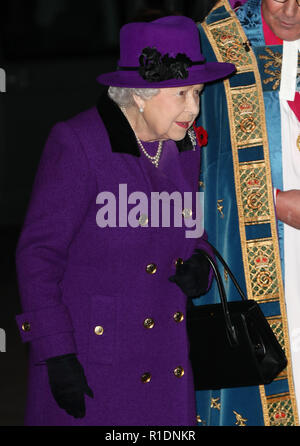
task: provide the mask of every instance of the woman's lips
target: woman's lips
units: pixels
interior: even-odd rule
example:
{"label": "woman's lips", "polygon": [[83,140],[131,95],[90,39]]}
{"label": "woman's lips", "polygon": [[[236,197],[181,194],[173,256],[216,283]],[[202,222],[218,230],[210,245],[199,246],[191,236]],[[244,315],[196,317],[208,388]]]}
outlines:
{"label": "woman's lips", "polygon": [[176,124],[181,127],[185,129],[187,129],[189,126],[189,122],[177,122],[176,120]]}

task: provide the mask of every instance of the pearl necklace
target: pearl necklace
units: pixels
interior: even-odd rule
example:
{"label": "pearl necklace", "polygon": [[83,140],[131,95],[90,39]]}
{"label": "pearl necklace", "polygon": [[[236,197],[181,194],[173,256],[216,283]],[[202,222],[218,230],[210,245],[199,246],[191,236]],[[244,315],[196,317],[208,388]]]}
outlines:
{"label": "pearl necklace", "polygon": [[158,167],[162,151],[162,149],[163,141],[159,141],[158,148],[156,154],[153,156],[150,155],[146,150],[137,135],[135,135],[137,140],[138,144],[145,155],[155,166],[156,167]]}
{"label": "pearl necklace", "polygon": [[[153,156],[148,153],[144,147],[138,136],[137,136],[135,132],[135,135],[137,142],[145,156],[154,164],[157,169],[159,163],[162,151],[163,141],[159,141],[158,148],[156,154]],[[129,122],[125,107],[121,107],[122,112],[123,112]]]}

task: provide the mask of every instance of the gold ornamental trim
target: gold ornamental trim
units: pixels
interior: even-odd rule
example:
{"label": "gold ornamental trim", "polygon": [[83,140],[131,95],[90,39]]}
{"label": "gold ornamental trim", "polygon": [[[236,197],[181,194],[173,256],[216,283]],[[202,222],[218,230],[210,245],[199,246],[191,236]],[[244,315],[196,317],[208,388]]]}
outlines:
{"label": "gold ornamental trim", "polygon": [[[291,360],[281,267],[272,186],[268,143],[264,107],[263,93],[260,74],[254,52],[249,46],[245,49],[247,38],[241,25],[235,14],[226,0],[219,0],[212,12],[222,7],[226,9],[228,17],[212,23],[202,22],[202,27],[212,47],[218,61],[223,62],[234,63],[238,73],[254,73],[255,83],[247,86],[231,87],[229,79],[224,80],[225,91],[227,100],[232,150],[236,194],[243,261],[248,298],[253,299],[260,303],[278,302],[281,314],[269,321],[272,328],[280,339],[288,360],[288,367],[276,380],[286,379],[289,387],[289,393],[267,396],[265,386],[259,386],[264,419],[264,424],[268,426],[279,425],[299,425],[292,373]],[[250,225],[258,225],[265,223],[269,223],[271,230],[270,238],[246,241],[246,228]],[[260,145],[263,149],[264,159],[253,162],[239,163],[239,151],[256,145]]]}

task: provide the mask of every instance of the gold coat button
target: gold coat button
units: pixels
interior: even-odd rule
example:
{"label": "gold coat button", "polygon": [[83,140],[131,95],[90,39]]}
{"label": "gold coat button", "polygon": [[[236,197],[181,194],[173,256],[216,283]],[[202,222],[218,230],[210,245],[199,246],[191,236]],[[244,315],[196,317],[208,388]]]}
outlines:
{"label": "gold coat button", "polygon": [[182,212],[183,217],[186,218],[190,218],[192,215],[192,210],[189,208],[184,208]]}
{"label": "gold coat button", "polygon": [[155,274],[157,270],[157,266],[153,263],[149,264],[146,267],[146,272],[149,274]]}
{"label": "gold coat button", "polygon": [[31,330],[31,326],[29,322],[24,322],[22,325],[22,330],[26,332]]}
{"label": "gold coat button", "polygon": [[142,226],[146,226],[148,223],[148,218],[146,214],[141,214],[138,221],[139,221],[139,225]]}
{"label": "gold coat button", "polygon": [[146,383],[150,382],[151,378],[151,374],[147,372],[148,373],[144,373],[141,377],[141,381],[144,383]]}
{"label": "gold coat button", "polygon": [[153,319],[151,318],[146,318],[143,323],[143,324],[145,328],[149,329],[153,328],[155,323]]}
{"label": "gold coat button", "polygon": [[96,326],[94,330],[95,334],[100,336],[103,335],[104,331],[104,328],[101,326]]}
{"label": "gold coat button", "polygon": [[178,257],[175,261],[175,266],[182,265],[184,263],[183,259],[179,257],[179,259]]}
{"label": "gold coat button", "polygon": [[179,323],[183,321],[184,320],[184,316],[182,312],[178,312],[174,313],[173,317],[175,321],[175,322]]}
{"label": "gold coat button", "polygon": [[181,378],[184,374],[184,369],[180,366],[178,366],[178,367],[174,369],[174,375],[179,378]]}

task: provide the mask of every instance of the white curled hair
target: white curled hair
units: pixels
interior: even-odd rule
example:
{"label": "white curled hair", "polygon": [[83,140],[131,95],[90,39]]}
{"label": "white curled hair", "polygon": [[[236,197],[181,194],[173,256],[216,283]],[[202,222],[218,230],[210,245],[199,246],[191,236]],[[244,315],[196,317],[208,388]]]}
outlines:
{"label": "white curled hair", "polygon": [[134,94],[140,97],[145,100],[149,99],[154,96],[158,94],[160,90],[152,88],[131,88],[115,87],[109,86],[108,93],[109,97],[121,107],[122,106],[126,107],[134,104],[133,96]]}

